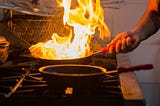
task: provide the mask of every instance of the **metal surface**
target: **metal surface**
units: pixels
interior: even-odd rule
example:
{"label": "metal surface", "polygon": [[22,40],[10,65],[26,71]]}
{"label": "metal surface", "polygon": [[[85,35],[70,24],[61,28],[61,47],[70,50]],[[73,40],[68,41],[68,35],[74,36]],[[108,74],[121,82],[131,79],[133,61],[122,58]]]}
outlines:
{"label": "metal surface", "polygon": [[[49,60],[50,59],[46,59],[36,58],[36,59],[40,64],[45,65],[61,64],[90,64],[92,59],[92,56],[88,56],[83,58],[67,59],[65,59],[59,60],[61,59],[57,60],[55,59],[51,59]],[[34,58],[33,56],[32,58]]]}
{"label": "metal surface", "polygon": [[90,65],[74,64],[61,64],[59,65],[52,65],[44,66],[39,68],[39,71],[44,74],[49,75],[63,76],[74,77],[93,76],[101,75],[103,76],[107,74],[111,74],[116,72],[121,73],[136,71],[145,70],[153,69],[153,65],[151,64],[143,64],[132,66],[118,66],[115,70],[108,72],[107,69],[103,68],[104,67]]}
{"label": "metal surface", "polygon": [[147,64],[139,65],[135,66],[125,67],[122,66],[117,68],[117,70],[107,71],[108,70],[104,68],[99,66],[88,65],[70,64],[61,64],[59,65],[51,65],[40,67],[39,70],[44,76],[44,78],[48,84],[48,87],[51,89],[55,89],[62,92],[68,90],[66,89],[70,89],[71,93],[71,95],[74,90],[74,94],[79,94],[79,95],[84,93],[84,91],[90,90],[91,92],[95,90],[94,89],[100,86],[102,86],[104,80],[106,76],[115,73],[122,73],[126,72],[137,71],[141,69],[145,69],[145,70],[154,68],[152,64]]}
{"label": "metal surface", "polygon": [[5,25],[1,23],[0,24],[0,30],[1,36],[5,37],[7,41],[8,40],[10,42],[10,46],[17,47],[24,49],[28,49],[29,46],[30,48],[30,44],[26,41],[25,40],[20,38],[12,31]]}
{"label": "metal surface", "polygon": [[[89,106],[87,105],[97,106],[106,104],[109,106],[113,106],[117,105],[122,106],[123,102],[123,100],[120,87],[118,75],[117,73],[114,73],[110,75],[105,76],[105,78],[102,85],[98,87],[93,90],[88,90],[80,89],[82,93],[81,94],[77,93],[76,94],[76,89],[73,89],[72,95],[70,91],[72,89],[70,88],[69,88],[65,91],[61,89],[58,90],[54,89],[50,89],[50,88],[46,82],[42,73],[38,72],[38,69],[39,65],[29,71],[32,72],[28,74],[22,82],[21,84],[15,92],[11,94],[11,96],[7,98],[3,95],[8,93],[12,90],[9,88],[13,88],[20,80],[22,75],[24,75],[31,66],[28,60],[23,59],[24,63],[18,63],[16,68],[16,63],[22,61],[20,57],[19,58],[15,58],[15,60],[13,60],[14,65],[11,65],[11,68],[2,67],[0,70],[0,83],[0,105],[5,106],[9,106],[13,105],[20,106],[26,106],[30,105],[41,106],[47,105],[48,106],[83,106]],[[53,86],[59,86],[60,83],[57,83]],[[104,61],[108,61],[107,57]],[[113,64],[116,64],[115,60],[114,62],[113,60]],[[116,65],[112,66],[113,69]],[[84,82],[85,84],[85,80],[84,78]],[[86,83],[87,85],[90,83]],[[114,58],[111,59],[114,60]]]}
{"label": "metal surface", "polygon": [[10,43],[4,38],[6,37],[0,36],[0,64],[4,63],[7,59],[8,57],[9,51],[9,47]]}

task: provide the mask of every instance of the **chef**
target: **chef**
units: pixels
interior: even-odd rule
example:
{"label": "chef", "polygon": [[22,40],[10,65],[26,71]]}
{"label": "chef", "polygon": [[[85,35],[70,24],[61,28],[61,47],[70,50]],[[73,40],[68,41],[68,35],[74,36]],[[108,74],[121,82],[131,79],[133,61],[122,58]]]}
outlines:
{"label": "chef", "polygon": [[160,0],[149,0],[149,5],[148,3],[147,9],[146,9],[144,14],[134,28],[129,31],[125,32],[122,32],[117,35],[107,46],[111,54],[120,53],[126,53],[134,50],[140,43],[148,38],[154,34],[159,30],[160,26]]}

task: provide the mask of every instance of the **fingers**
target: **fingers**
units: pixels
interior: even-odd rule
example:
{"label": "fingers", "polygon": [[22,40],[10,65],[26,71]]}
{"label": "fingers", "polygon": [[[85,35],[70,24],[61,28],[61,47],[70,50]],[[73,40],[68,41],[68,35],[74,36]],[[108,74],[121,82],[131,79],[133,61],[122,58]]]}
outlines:
{"label": "fingers", "polygon": [[119,52],[123,53],[126,53],[134,49],[132,49],[132,42],[133,44],[132,39],[131,33],[127,32],[124,32],[119,34],[111,41],[110,45],[109,43],[107,47],[109,48],[109,51],[111,54],[116,53],[121,53]]}
{"label": "fingers", "polygon": [[126,40],[126,46],[128,46],[132,45],[131,37],[127,37]]}
{"label": "fingers", "polygon": [[121,49],[122,51],[126,49],[127,41],[127,39],[122,39],[122,44]]}
{"label": "fingers", "polygon": [[122,44],[121,40],[119,40],[117,41],[115,47],[116,45],[115,49],[116,53],[119,53],[121,50]]}
{"label": "fingers", "polygon": [[111,54],[115,54],[115,45],[110,45],[109,50],[110,55]]}

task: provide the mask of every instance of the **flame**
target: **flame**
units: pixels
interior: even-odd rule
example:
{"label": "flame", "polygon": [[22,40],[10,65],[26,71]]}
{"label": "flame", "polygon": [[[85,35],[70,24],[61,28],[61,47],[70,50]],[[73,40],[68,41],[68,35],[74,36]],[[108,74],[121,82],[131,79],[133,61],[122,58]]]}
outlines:
{"label": "flame", "polygon": [[68,36],[60,36],[56,33],[53,33],[52,38],[52,39],[46,42],[41,42],[31,46],[29,49],[32,55],[35,57],[46,59],[66,59],[81,58],[89,55],[93,52],[90,47],[92,37],[93,37],[96,31],[97,28],[99,32],[99,39],[104,39],[104,37],[109,37],[110,33],[110,32],[107,26],[104,21],[104,16],[103,9],[101,6],[100,0],[57,0],[57,4],[64,9],[63,24],[72,27],[70,28],[69,29],[69,33],[70,32]]}

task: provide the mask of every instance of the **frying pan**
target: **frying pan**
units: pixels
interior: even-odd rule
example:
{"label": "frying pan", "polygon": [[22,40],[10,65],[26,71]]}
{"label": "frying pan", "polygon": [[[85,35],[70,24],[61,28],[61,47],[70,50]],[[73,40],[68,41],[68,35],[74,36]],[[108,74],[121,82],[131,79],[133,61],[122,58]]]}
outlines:
{"label": "frying pan", "polygon": [[74,89],[74,93],[79,94],[84,93],[83,91],[91,90],[89,91],[91,91],[99,87],[103,84],[103,82],[106,77],[106,75],[115,73],[122,73],[130,71],[135,71],[143,69],[143,70],[152,69],[154,65],[150,64],[144,64],[135,66],[131,66],[127,67],[121,66],[117,67],[117,70],[111,71],[107,71],[107,69],[103,68],[104,67],[90,65],[72,64],[62,64],[60,65],[51,65],[40,67],[39,70],[44,76],[44,78],[48,84],[48,88],[52,90],[54,89],[54,90],[62,92],[66,92],[67,89],[71,89],[73,91]]}
{"label": "frying pan", "polygon": [[65,64],[87,64],[85,65],[92,63],[92,57],[95,55],[91,55],[84,57],[80,58],[68,59],[64,59],[60,60],[56,59],[46,59],[36,58],[36,60],[39,64],[43,66],[46,65],[50,65]]}
{"label": "frying pan", "polygon": [[[92,58],[95,57],[101,56],[107,54],[107,56],[109,56],[113,57],[112,54],[108,53],[110,46],[115,46],[115,44],[112,44],[107,47],[103,48],[100,50],[92,54],[81,58],[67,59],[61,59],[63,60],[59,59],[60,60],[56,59],[50,59],[36,58],[38,62],[39,62],[44,65],[52,65],[55,64],[53,65],[58,64],[86,64],[86,65],[91,63],[92,62]],[[135,39],[133,38],[131,38],[132,43],[136,42],[135,41]]]}
{"label": "frying pan", "polygon": [[39,63],[41,63],[39,64],[44,66],[45,65],[50,65],[63,64],[87,64],[91,63],[91,61],[92,55],[89,56],[81,58],[67,59],[61,59],[63,60],[59,59],[48,59],[36,58],[36,61]]}
{"label": "frying pan", "polygon": [[103,48],[103,49],[90,55],[83,57],[79,58],[67,59],[45,59],[37,57],[32,56],[30,55],[31,56],[27,55],[23,55],[21,56],[29,58],[34,59],[39,63],[41,64],[38,64],[43,66],[45,65],[49,65],[64,64],[86,64],[86,65],[91,63],[92,62],[92,58],[95,57],[104,55],[106,51],[105,52],[101,51],[109,48]]}

